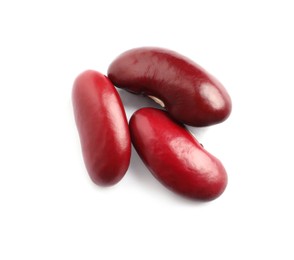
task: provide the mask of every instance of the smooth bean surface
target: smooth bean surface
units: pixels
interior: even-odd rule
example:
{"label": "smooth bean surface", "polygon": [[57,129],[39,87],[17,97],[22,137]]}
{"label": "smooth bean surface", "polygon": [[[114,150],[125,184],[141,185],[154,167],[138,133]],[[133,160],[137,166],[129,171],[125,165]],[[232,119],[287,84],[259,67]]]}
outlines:
{"label": "smooth bean surface", "polygon": [[166,108],[173,118],[188,125],[197,126],[206,126],[219,123],[223,121],[230,115],[231,109],[231,100],[229,95],[221,83],[196,63],[184,56],[169,50],[160,48],[144,47],[129,50],[123,53],[112,62],[108,69],[108,77],[116,86],[124,89],[136,94],[141,94],[149,96]]}
{"label": "smooth bean surface", "polygon": [[85,165],[90,176],[94,183],[105,186],[112,185],[121,180],[128,168],[130,160],[131,146],[129,130],[125,112],[120,98],[116,90],[107,77],[96,71],[88,70],[78,76],[74,83],[72,94],[72,98],[75,117],[76,122],[80,138]]}
{"label": "smooth bean surface", "polygon": [[187,130],[183,125],[177,123],[171,119],[167,112],[158,109],[150,108],[142,108],[134,113],[130,120],[130,125],[131,139],[134,146],[139,155],[152,174],[165,186],[171,190],[180,194],[194,199],[205,200],[213,200],[222,194],[226,187],[227,183],[227,176],[226,171],[221,162],[215,157],[206,151],[201,145]]}

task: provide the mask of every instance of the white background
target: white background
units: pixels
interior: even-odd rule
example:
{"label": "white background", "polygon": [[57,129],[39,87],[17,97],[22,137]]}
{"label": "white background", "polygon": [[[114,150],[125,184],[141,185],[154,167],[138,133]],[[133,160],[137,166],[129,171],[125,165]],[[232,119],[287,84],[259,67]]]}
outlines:
{"label": "white background", "polygon": [[[293,259],[294,220],[293,208],[294,190],[293,139],[294,39],[294,9],[289,1],[108,1],[27,1],[0,0],[0,259],[168,259]],[[222,160],[229,176],[229,184],[224,194],[214,201],[207,203],[192,202],[173,194],[156,181],[143,165],[134,150],[130,167],[126,175],[120,183],[110,188],[100,188],[91,183],[84,166],[71,105],[72,83],[78,74],[87,69],[94,69],[106,74],[109,63],[122,52],[130,48],[149,45],[168,48],[183,54],[194,60],[219,79],[226,87],[233,100],[233,112],[227,121],[219,125],[200,129],[190,128],[207,150]],[[150,100],[120,91],[129,118],[138,107],[154,105]]]}

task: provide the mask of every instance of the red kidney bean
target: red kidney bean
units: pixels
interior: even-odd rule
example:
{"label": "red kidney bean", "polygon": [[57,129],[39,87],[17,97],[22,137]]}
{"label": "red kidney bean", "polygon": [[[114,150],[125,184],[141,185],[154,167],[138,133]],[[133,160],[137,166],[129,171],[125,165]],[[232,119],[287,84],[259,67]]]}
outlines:
{"label": "red kidney bean", "polygon": [[227,175],[223,166],[219,160],[204,149],[201,145],[187,130],[184,126],[173,121],[165,111],[153,108],[142,108],[134,113],[130,120],[130,127],[131,139],[134,146],[139,155],[152,174],[164,185],[171,190],[180,194],[194,199],[205,200],[211,200],[216,198],[222,194],[227,184]]}
{"label": "red kidney bean", "polygon": [[95,71],[88,70],[78,76],[74,83],[72,97],[75,118],[80,138],[85,165],[90,176],[94,183],[105,186],[112,185],[121,180],[128,168],[130,160],[131,146],[129,130],[125,112],[120,98],[116,90],[107,77]]}
{"label": "red kidney bean", "polygon": [[137,94],[141,94],[149,96],[166,108],[173,118],[188,125],[197,126],[206,126],[222,122],[228,117],[231,111],[231,100],[227,92],[221,83],[194,62],[183,56],[175,52],[169,50],[158,48],[144,47],[130,50],[123,53],[113,61],[108,70],[108,77],[116,86]]}

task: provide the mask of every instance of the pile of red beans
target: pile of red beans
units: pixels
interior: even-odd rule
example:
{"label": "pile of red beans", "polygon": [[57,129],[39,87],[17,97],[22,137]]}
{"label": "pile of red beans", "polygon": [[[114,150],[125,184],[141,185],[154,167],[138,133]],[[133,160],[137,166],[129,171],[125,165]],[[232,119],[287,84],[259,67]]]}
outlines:
{"label": "pile of red beans", "polygon": [[[221,162],[215,157],[206,151],[202,146],[186,128],[184,124],[200,127],[216,124],[225,120],[230,114],[232,105],[230,97],[220,82],[193,61],[175,52],[160,48],[145,48],[132,49],[123,53],[110,64],[107,77],[96,71],[88,70],[79,75],[74,82],[72,96],[75,118],[80,138],[85,165],[90,176],[94,183],[104,186],[114,185],[121,180],[127,171],[130,161],[132,143],[140,157],[150,171],[164,186],[181,195],[194,199],[207,201],[215,199],[223,193],[227,184],[227,173]],[[121,88],[132,93],[148,96],[161,105],[163,109],[147,108],[142,108],[135,112],[128,123],[123,105],[115,86]]]}

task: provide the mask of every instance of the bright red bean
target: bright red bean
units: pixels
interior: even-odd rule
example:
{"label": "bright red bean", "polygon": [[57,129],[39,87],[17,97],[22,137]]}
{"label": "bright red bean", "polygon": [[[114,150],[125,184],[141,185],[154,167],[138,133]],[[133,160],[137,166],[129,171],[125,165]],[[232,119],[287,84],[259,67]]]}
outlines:
{"label": "bright red bean", "polygon": [[152,108],[142,108],[134,113],[130,121],[131,140],[138,154],[154,176],[164,185],[171,190],[180,194],[194,199],[205,200],[211,200],[217,198],[224,190],[227,184],[227,175],[223,166],[219,160],[204,149],[192,135],[188,132],[184,126],[179,124],[172,120],[168,114],[164,111]]}
{"label": "bright red bean", "polygon": [[116,86],[137,94],[141,94],[149,96],[163,105],[173,118],[183,123],[195,126],[206,126],[222,122],[228,117],[231,111],[231,100],[227,92],[221,83],[194,62],[183,56],[175,52],[169,50],[158,48],[146,48],[141,48],[133,49],[123,53],[113,61],[108,70],[108,77]]}
{"label": "bright red bean", "polygon": [[130,160],[131,146],[129,131],[125,112],[120,98],[116,90],[107,77],[95,71],[88,70],[78,76],[74,83],[72,96],[75,118],[80,138],[85,165],[90,176],[94,183],[105,186],[112,185],[121,180],[128,168]]}

